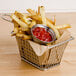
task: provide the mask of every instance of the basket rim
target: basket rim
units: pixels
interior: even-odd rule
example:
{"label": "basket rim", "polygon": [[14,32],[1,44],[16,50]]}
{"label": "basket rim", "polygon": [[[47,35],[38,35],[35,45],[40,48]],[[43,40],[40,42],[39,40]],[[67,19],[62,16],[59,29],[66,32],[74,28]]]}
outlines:
{"label": "basket rim", "polygon": [[74,40],[74,37],[72,35],[70,38],[62,42],[56,44],[48,47],[48,49],[50,49],[63,44],[72,40]]}
{"label": "basket rim", "polygon": [[[49,46],[41,45],[44,46],[49,48],[47,49],[50,49],[63,44],[75,39],[72,35],[70,38],[66,40],[56,44]],[[30,41],[31,41],[31,40],[27,40]],[[39,43],[35,43],[37,44]],[[21,37],[21,39],[22,39],[22,38]],[[34,41],[32,41],[32,42],[33,42]],[[40,45],[42,44],[39,44]]]}

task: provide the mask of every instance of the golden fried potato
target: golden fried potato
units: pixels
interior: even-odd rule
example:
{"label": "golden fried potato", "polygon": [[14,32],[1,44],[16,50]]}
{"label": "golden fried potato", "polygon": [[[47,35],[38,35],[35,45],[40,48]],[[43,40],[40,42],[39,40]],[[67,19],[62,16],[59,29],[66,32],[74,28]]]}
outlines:
{"label": "golden fried potato", "polygon": [[30,18],[32,18],[34,20],[38,21],[42,21],[41,17],[37,15],[31,15]]}
{"label": "golden fried potato", "polygon": [[38,11],[37,15],[40,16],[40,6],[38,6]]}
{"label": "golden fried potato", "polygon": [[[41,16],[36,15],[35,15],[28,16],[34,20],[39,21],[41,24],[42,20]],[[52,24],[53,24],[55,23],[51,20],[47,18],[45,19],[47,20]]]}
{"label": "golden fried potato", "polygon": [[24,23],[29,24],[30,24],[30,22],[26,17],[25,15],[17,11],[15,11],[15,15],[21,19]]}
{"label": "golden fried potato", "polygon": [[27,24],[26,24],[19,19],[16,15],[12,14],[11,17],[14,21],[15,21],[21,26],[23,30],[27,30],[28,28]]}
{"label": "golden fried potato", "polygon": [[26,40],[29,39],[33,38],[30,36],[32,35],[27,35],[19,33],[17,33],[16,36],[19,37],[20,37]]}
{"label": "golden fried potato", "polygon": [[46,25],[46,19],[45,14],[45,10],[43,6],[40,6],[39,9],[39,13],[41,17],[42,24]]}
{"label": "golden fried potato", "polygon": [[32,28],[35,24],[36,26],[36,21],[34,20],[32,20],[31,25],[30,23],[29,28]]}
{"label": "golden fried potato", "polygon": [[27,9],[28,12],[32,15],[37,15],[37,14],[34,10],[30,9]]}
{"label": "golden fried potato", "polygon": [[60,33],[59,32],[54,25],[50,23],[51,22],[47,20],[46,23],[47,21],[47,26],[53,30],[55,32],[57,40],[59,37],[60,39]]}
{"label": "golden fried potato", "polygon": [[[39,6],[38,9],[38,13],[37,13],[33,10],[31,9],[27,9],[27,11],[32,15],[27,16],[37,21],[40,21],[41,24],[42,18],[43,16],[43,24],[46,24],[46,19],[47,19],[53,24],[55,23],[51,20],[47,18],[45,19],[44,15],[45,17],[45,11],[43,6]],[[41,18],[40,14],[41,12],[42,16]]]}
{"label": "golden fried potato", "polygon": [[50,23],[54,25],[55,23],[50,19],[46,17],[46,18]]}
{"label": "golden fried potato", "polygon": [[56,25],[56,18],[55,17],[57,16],[54,16],[54,25]]}
{"label": "golden fried potato", "polygon": [[56,25],[55,28],[60,29],[64,29],[71,28],[71,25],[67,24],[63,24],[65,25]]}

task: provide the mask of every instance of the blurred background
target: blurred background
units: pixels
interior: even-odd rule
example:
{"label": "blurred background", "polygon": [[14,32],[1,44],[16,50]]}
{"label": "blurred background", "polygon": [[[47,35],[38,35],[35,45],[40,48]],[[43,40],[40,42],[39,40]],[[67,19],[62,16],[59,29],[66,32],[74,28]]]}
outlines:
{"label": "blurred background", "polygon": [[0,13],[9,13],[10,11],[10,13],[15,11],[16,10],[20,10],[21,12],[25,12],[27,8],[31,8],[36,10],[39,5],[41,5],[45,6],[46,12],[76,12],[76,0],[0,0]]}

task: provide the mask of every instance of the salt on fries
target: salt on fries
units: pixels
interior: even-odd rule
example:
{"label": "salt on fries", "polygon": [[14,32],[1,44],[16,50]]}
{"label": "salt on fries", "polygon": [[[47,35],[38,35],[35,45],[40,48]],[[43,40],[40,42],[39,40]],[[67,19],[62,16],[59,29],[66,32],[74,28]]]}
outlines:
{"label": "salt on fries", "polygon": [[28,14],[21,13],[17,11],[15,11],[15,13],[11,15],[12,21],[14,24],[14,29],[12,33],[12,36],[22,37],[24,39],[32,39],[30,32],[30,27],[31,29],[34,25],[38,24],[42,24],[49,27],[50,28],[55,32],[57,40],[60,36],[60,34],[58,30],[61,29],[65,29],[70,28],[72,27],[68,24],[60,25],[56,25],[56,20],[54,16],[54,21],[51,20],[45,16],[45,10],[43,6],[39,6],[38,8],[38,12],[31,9],[27,9],[27,11],[30,13]]}

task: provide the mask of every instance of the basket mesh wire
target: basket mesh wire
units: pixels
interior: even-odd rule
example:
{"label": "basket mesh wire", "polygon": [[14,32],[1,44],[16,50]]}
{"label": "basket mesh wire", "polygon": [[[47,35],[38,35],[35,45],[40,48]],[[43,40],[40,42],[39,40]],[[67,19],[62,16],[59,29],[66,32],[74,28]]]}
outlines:
{"label": "basket mesh wire", "polygon": [[28,40],[23,40],[22,38],[16,37],[19,49],[21,58],[30,62],[33,64],[34,64],[39,67],[41,68],[45,68],[43,69],[48,68],[55,65],[60,63],[61,61],[62,56],[65,48],[68,42],[67,42],[63,44],[52,48],[47,50],[42,56],[37,56],[33,49],[29,43]]}

